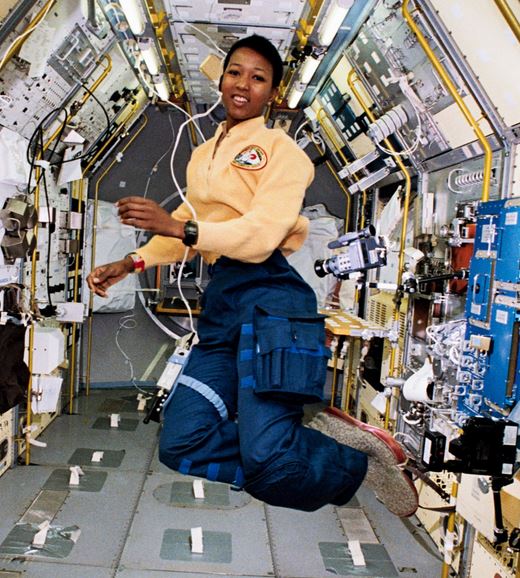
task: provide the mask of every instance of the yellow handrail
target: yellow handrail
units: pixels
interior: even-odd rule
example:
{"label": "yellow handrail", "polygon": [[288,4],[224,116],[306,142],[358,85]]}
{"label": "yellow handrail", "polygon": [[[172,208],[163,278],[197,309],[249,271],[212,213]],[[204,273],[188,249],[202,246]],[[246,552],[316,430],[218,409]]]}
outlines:
{"label": "yellow handrail", "polygon": [[[129,115],[121,123],[118,128],[100,148],[82,172],[82,179],[79,183],[78,200],[78,205],[81,211],[83,204],[84,183],[83,179],[90,168],[96,161],[103,152],[115,139],[124,129],[126,121],[131,117],[139,105],[137,102],[131,107]],[[73,403],[76,377],[75,370],[76,336],[76,323],[72,323],[71,358],[69,377],[69,413],[73,414]],[[74,289],[73,302],[77,302],[78,298],[79,260],[76,258],[74,274]]]}
{"label": "yellow handrail", "polygon": [[495,0],[495,3],[506,20],[511,29],[515,35],[518,41],[520,42],[520,24],[517,19],[515,15],[508,4],[506,0]]}
{"label": "yellow handrail", "polygon": [[[190,131],[193,144],[196,146],[198,145],[198,140],[196,132],[194,126],[194,121],[188,124],[189,129]],[[186,111],[191,118],[192,114],[192,109],[191,104],[189,100],[186,100],[185,105]]]}
{"label": "yellow handrail", "polygon": [[329,120],[326,110],[322,106],[317,113],[317,119],[320,125],[325,131],[327,135],[332,142],[338,153],[346,166],[349,162],[346,156],[341,149],[341,145],[337,142],[335,137],[330,130],[323,121],[323,117]]}
{"label": "yellow handrail", "polygon": [[[405,186],[403,212],[400,241],[397,277],[397,284],[401,286],[404,269],[404,254],[408,221],[408,217],[411,193],[411,175],[399,155],[393,157],[398,166],[403,173],[405,178]],[[372,112],[363,100],[360,93],[355,86],[355,82],[359,80],[354,69],[349,72],[347,80],[349,87],[370,120],[373,123],[376,119]],[[395,377],[397,368],[397,346],[391,348],[389,372],[391,376]],[[388,428],[390,419],[391,398],[387,398],[385,417],[385,427]],[[393,314],[394,324],[398,324],[400,316],[400,303],[396,302]],[[388,150],[392,152],[397,152],[389,140],[385,139],[383,142]]]}
{"label": "yellow handrail", "polygon": [[443,82],[468,123],[472,128],[476,136],[484,149],[484,164],[483,185],[481,199],[484,202],[489,200],[489,192],[492,173],[492,150],[488,140],[478,125],[461,96],[459,94],[455,85],[448,75],[441,63],[428,44],[427,40],[418,27],[413,18],[409,10],[409,6],[410,0],[403,0],[402,11],[403,16],[431,63]]}
{"label": "yellow handrail", "polygon": [[[297,28],[295,32],[295,37],[298,41],[298,47],[301,51],[307,44],[308,40],[314,29],[317,17],[321,9],[324,4],[324,0],[307,0],[308,12],[305,18],[300,18]],[[296,75],[296,68],[289,67],[280,85],[280,90],[275,102],[279,105],[287,95],[291,84]]]}
{"label": "yellow handrail", "polygon": [[[455,509],[449,513],[446,531],[447,538],[449,538],[449,535],[454,533],[455,529],[456,515]],[[452,483],[451,490],[452,506],[456,500],[458,495],[459,483],[458,479],[454,479]],[[441,574],[441,578],[449,578],[451,568],[445,557],[443,561],[442,569]],[[445,540],[445,544],[449,542],[449,539]]]}
{"label": "yellow handrail", "polygon": [[47,13],[50,6],[57,0],[49,0],[40,10],[24,31],[15,41],[7,53],[5,54],[0,63],[0,72],[5,65],[19,48],[22,46],[29,37],[31,32],[32,32]]}
{"label": "yellow handrail", "polygon": [[[30,445],[28,441],[30,434],[30,427],[32,423],[32,375],[33,359],[34,337],[34,327],[32,324],[29,329],[28,358],[28,366],[30,374],[27,389],[27,398],[26,423],[27,433],[26,437],[25,460],[26,465],[29,465],[31,452]],[[36,274],[37,268],[36,263],[37,251],[34,251],[31,260],[31,295],[34,297],[36,293]],[[96,88],[108,74],[112,66],[110,57],[106,56],[108,64],[104,71],[92,86],[91,91],[95,90]],[[40,154],[40,158],[60,133],[62,124],[44,144],[43,149]],[[39,185],[37,184],[34,193],[34,204],[36,215],[39,211]],[[36,181],[39,184],[41,169],[36,165],[35,175]],[[33,232],[34,237],[38,239],[38,223],[36,223]],[[87,92],[80,103],[81,106],[90,96]],[[71,357],[74,361],[74,342]],[[67,123],[73,115],[69,115],[64,123]],[[73,330],[73,342],[74,340],[74,328]],[[46,6],[50,5],[47,2]],[[34,303],[32,308],[34,309]]]}
{"label": "yellow handrail", "polygon": [[309,36],[312,34],[318,15],[324,3],[324,0],[308,0],[309,11],[305,19],[301,18],[299,21],[299,26],[296,31],[296,36],[299,41],[299,47],[300,49],[305,47],[308,41]]}
{"label": "yellow handrail", "polygon": [[[26,417],[25,432],[25,438],[26,442],[25,451],[25,464],[29,466],[31,451],[29,440],[31,434],[32,414],[32,377],[34,342],[34,335],[35,331],[34,324],[32,322],[29,328],[28,361],[29,377],[27,387]],[[38,251],[35,249],[31,257],[31,311],[36,311],[36,284],[37,262],[37,255]],[[39,166],[35,166],[35,171],[36,187],[34,193],[34,200],[35,214],[39,215],[39,182],[41,170]],[[33,234],[37,240],[38,228],[38,219],[33,229]]]}

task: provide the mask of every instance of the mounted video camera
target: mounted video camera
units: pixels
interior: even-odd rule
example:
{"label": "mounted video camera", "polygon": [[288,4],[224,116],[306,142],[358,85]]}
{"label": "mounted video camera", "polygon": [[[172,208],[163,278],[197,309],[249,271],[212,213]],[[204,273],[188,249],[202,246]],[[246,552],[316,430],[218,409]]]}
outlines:
{"label": "mounted video camera", "polygon": [[379,267],[386,265],[386,246],[383,237],[376,235],[376,231],[374,225],[369,225],[362,230],[355,232],[349,232],[328,244],[328,249],[346,248],[345,252],[333,256],[327,259],[315,261],[314,268],[316,273],[319,277],[323,277],[330,273],[340,279],[348,279],[351,273],[357,272]]}

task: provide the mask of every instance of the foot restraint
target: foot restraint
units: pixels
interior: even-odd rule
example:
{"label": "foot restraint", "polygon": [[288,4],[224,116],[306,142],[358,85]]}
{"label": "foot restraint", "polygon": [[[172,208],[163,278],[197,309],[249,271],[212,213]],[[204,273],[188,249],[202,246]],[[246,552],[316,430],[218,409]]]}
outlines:
{"label": "foot restraint", "polygon": [[418,506],[418,498],[416,489],[405,468],[407,457],[405,450],[392,436],[388,431],[362,422],[336,408],[327,408],[319,414],[308,424],[311,428],[322,432],[342,444],[347,445],[368,455],[368,467],[365,482],[375,493],[378,498],[387,508],[391,512],[400,517],[406,517],[414,514]]}

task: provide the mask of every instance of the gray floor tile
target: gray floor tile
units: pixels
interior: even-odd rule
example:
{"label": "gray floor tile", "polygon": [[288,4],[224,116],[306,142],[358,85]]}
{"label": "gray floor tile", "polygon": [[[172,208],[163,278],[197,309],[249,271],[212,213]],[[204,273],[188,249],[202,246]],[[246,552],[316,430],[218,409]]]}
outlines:
{"label": "gray floor tile", "polygon": [[441,574],[442,562],[435,544],[415,517],[401,519],[389,514],[385,507],[376,499],[372,491],[362,486],[357,493],[359,499],[368,518],[372,525],[379,540],[385,547],[401,578],[438,578]]}
{"label": "gray floor tile", "polygon": [[[66,559],[68,563],[111,567],[120,555],[142,486],[143,473],[110,471],[102,489],[96,493],[71,491],[65,501],[61,509],[53,520],[52,525],[63,527],[78,526],[82,533]],[[52,470],[49,468],[39,467],[31,469],[32,487],[27,484],[21,486],[27,489],[25,496],[17,497],[13,496],[13,502],[18,502],[18,507],[14,508],[10,516],[0,518],[0,544],[5,538],[39,492]]]}
{"label": "gray floor tile", "polygon": [[79,526],[81,530],[81,535],[67,560],[70,563],[111,567],[117,560],[123,548],[126,537],[142,487],[143,474],[134,472],[126,472],[111,470],[100,492],[71,492],[62,509],[55,518],[54,523],[65,527],[75,525]]}
{"label": "gray floor tile", "polygon": [[15,572],[22,572],[19,578],[112,578],[113,570],[90,566],[64,564],[66,563],[58,562],[51,563],[30,561],[32,562],[20,562],[3,564],[0,561],[0,569],[11,570]]}
{"label": "gray floor tile", "polygon": [[[92,387],[88,396],[83,392],[74,400],[74,413],[82,415],[104,415],[110,413],[121,413],[128,417],[132,414],[141,421],[145,414],[143,411],[137,411],[138,404],[137,397],[140,392],[136,388],[106,389],[94,389]],[[147,395],[152,395],[153,391],[151,388]]]}
{"label": "gray floor tile", "polygon": [[361,550],[363,554],[365,565],[355,565],[353,561],[351,553],[348,547],[342,543],[320,542],[319,547],[323,558],[324,564],[329,572],[335,575],[353,578],[361,577],[372,578],[396,578],[398,574],[386,550],[382,544],[361,544]]}
{"label": "gray floor tile", "polygon": [[63,415],[45,431],[39,439],[48,445],[44,448],[36,447],[32,449],[31,462],[44,465],[65,465],[77,449],[87,447],[98,450],[125,451],[125,456],[118,469],[143,472],[147,471],[151,453],[157,443],[158,424],[144,424],[140,423],[135,431],[93,429],[92,426],[98,418],[94,416],[72,415]]}
{"label": "gray floor tile", "polygon": [[[326,507],[313,514],[265,506],[244,493],[225,494],[206,481],[206,488],[212,488],[205,503],[194,502],[188,491],[193,478],[172,472],[157,459],[158,423],[142,424],[143,413],[137,413],[136,392],[132,390],[94,390],[89,398],[78,398],[76,406],[81,415],[61,415],[40,437],[49,444],[47,448],[32,448],[32,462],[43,465],[13,468],[0,478],[0,544],[5,539],[59,466],[67,473],[68,462],[78,447],[125,453],[119,468],[82,467],[90,471],[102,471],[108,475],[99,491],[64,490],[66,497],[52,524],[60,527],[79,526],[82,532],[67,558],[60,560],[35,559],[16,562],[0,561],[0,568],[23,572],[23,578],[197,578],[221,577],[246,578],[329,578],[320,547],[326,544],[342,549],[347,542],[343,524],[351,529],[353,522],[368,536],[369,528],[359,522],[351,510]],[[348,507],[364,508],[367,524],[374,526],[375,538],[372,542],[386,550],[400,578],[437,578],[441,571],[440,557],[434,544],[415,519],[402,520],[390,515],[368,490],[362,488]],[[160,558],[165,536],[182,535],[199,524],[205,531],[230,535],[232,559],[230,564],[184,560]],[[136,431],[94,429],[93,425],[118,407],[123,419],[138,421]],[[335,571],[346,572],[344,564]]]}
{"label": "gray floor tile", "polygon": [[52,471],[52,468],[34,466],[22,467],[21,466],[10,470],[3,475],[0,479],[0,543],[4,540],[11,530],[14,524],[18,522],[40,492],[45,482],[48,478]]}
{"label": "gray floor tile", "polygon": [[[227,578],[227,574],[203,573],[180,571],[176,571],[173,567],[169,570],[154,571],[152,570],[134,570],[125,568],[121,568],[117,573],[116,578],[212,578]],[[273,574],[259,575],[257,574],[253,575],[233,574],[231,578],[273,578]]]}
{"label": "gray floor tile", "polygon": [[173,474],[176,473],[160,462],[158,456],[158,449],[156,449],[153,456],[150,466],[150,471],[154,473]]}
{"label": "gray floor tile", "polygon": [[153,455],[152,461],[150,465],[150,471],[156,474],[161,474],[176,475],[176,472],[163,464],[159,460],[159,448],[157,447]]}
{"label": "gray floor tile", "polygon": [[267,518],[269,525],[272,549],[277,576],[289,576],[293,578],[324,578],[332,576],[325,567],[319,546],[319,542],[337,542],[346,544],[346,540],[332,506],[327,506],[315,512],[310,513],[268,506],[267,511]]}
{"label": "gray floor tile", "polygon": [[91,468],[82,468],[83,473],[79,477],[79,483],[76,485],[70,485],[71,472],[69,468],[59,469],[54,469],[42,488],[48,490],[53,490],[60,491],[64,490],[73,492],[78,491],[98,492],[102,489],[108,475],[107,471],[96,471]]}
{"label": "gray floor tile", "polygon": [[[126,569],[143,570],[157,570],[185,572],[214,573],[222,575],[232,575],[249,574],[255,576],[272,575],[273,569],[269,546],[269,540],[264,515],[264,505],[253,499],[245,506],[229,510],[171,507],[159,502],[153,495],[156,488],[173,480],[171,475],[153,474],[148,479],[126,544],[121,563]],[[204,531],[218,532],[231,534],[232,559],[230,564],[201,562],[194,556],[192,561],[172,561],[161,558],[161,548],[166,530],[188,530],[201,525]]]}

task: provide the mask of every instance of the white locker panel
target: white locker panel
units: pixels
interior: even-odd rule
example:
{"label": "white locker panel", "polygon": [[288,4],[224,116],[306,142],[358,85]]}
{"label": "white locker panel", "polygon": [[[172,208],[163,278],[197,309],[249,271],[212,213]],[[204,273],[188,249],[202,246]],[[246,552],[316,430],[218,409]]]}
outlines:
{"label": "white locker panel", "polygon": [[[177,55],[185,86],[196,102],[201,103],[214,102],[216,94],[213,84],[199,70],[199,66],[210,53],[217,53],[217,49],[211,45],[210,41],[188,23],[177,22],[172,25],[172,31],[177,48]],[[262,28],[257,26],[208,24],[196,24],[197,28],[211,38],[213,42],[225,51],[235,42],[241,38],[254,34],[258,34],[268,37],[277,49],[282,57],[286,57],[293,35],[293,30],[285,28]]]}
{"label": "white locker panel", "polygon": [[[433,4],[469,63],[507,125],[512,126],[520,121],[520,70],[517,64],[520,60],[520,45],[494,2],[478,2],[478,10],[474,0],[433,0]],[[518,18],[520,11],[516,2],[508,2],[512,9],[516,10]]]}
{"label": "white locker panel", "polygon": [[206,21],[213,23],[238,23],[252,25],[290,27],[295,26],[304,5],[303,0],[284,0],[274,3],[269,0],[238,0],[226,2],[218,0],[169,0],[165,3],[171,20]]}

